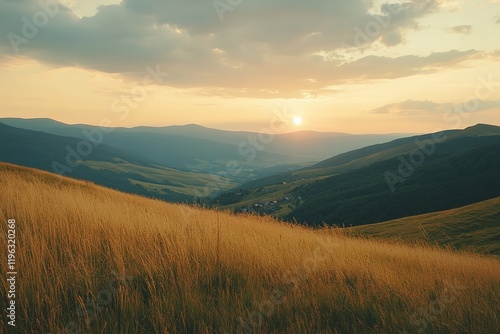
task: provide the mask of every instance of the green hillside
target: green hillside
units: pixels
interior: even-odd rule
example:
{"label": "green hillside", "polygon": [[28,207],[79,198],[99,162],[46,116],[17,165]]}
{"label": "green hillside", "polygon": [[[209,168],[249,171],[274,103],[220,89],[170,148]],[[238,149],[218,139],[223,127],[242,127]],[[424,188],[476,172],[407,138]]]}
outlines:
{"label": "green hillside", "polygon": [[500,255],[500,197],[455,209],[403,218],[381,223],[360,226],[352,228],[353,233],[363,236],[386,239],[397,239],[409,242],[417,242],[422,241],[426,243],[452,247],[458,250],[467,249],[479,252]]}
{"label": "green hillside", "polygon": [[[183,171],[154,164],[135,155],[103,144],[95,145],[87,141],[83,145],[81,139],[70,137],[57,136],[42,132],[15,128],[0,123],[0,161],[36,168],[69,176],[74,178],[92,181],[111,188],[131,193],[160,198],[171,201],[192,201],[196,195],[209,195],[208,191],[220,189],[224,190],[235,186],[235,184],[221,177],[203,173]],[[217,186],[206,187],[213,184]]]}
{"label": "green hillside", "polygon": [[[289,183],[296,180],[308,179],[311,183],[319,178],[346,172],[368,166],[374,163],[388,160],[410,152],[419,148],[419,144],[437,138],[444,138],[448,141],[452,141],[460,138],[466,138],[486,136],[500,136],[500,127],[491,125],[479,124],[462,130],[448,130],[437,133],[421,135],[397,139],[386,143],[378,144],[365,147],[337,155],[311,166],[295,171],[287,173],[283,173],[249,182],[240,187],[248,189],[286,182]],[[460,146],[448,146],[448,149],[464,149]],[[469,142],[469,145],[482,144],[479,142]]]}
{"label": "green hillside", "polygon": [[[412,215],[454,208],[499,196],[499,159],[500,127],[479,124],[464,130],[453,130],[435,134],[399,139],[389,143],[371,146],[334,157],[309,168],[294,172],[282,174],[248,183],[222,195],[212,202],[216,206],[237,211],[265,213],[290,220],[294,219],[312,225],[332,224],[349,226],[380,222]],[[398,176],[398,170],[404,160],[407,164],[419,154],[423,155],[423,162],[409,171],[407,177]]]}
{"label": "green hillside", "polygon": [[[350,172],[330,177],[296,189],[295,193],[303,198],[304,203],[293,210],[286,218],[314,225],[320,225],[324,222],[330,225],[354,226],[386,221],[409,216],[455,208],[500,196],[500,136],[463,138],[443,143],[419,166],[412,166],[407,163],[410,159],[407,155],[381,162]],[[477,146],[478,142],[483,145],[469,150],[467,146]],[[404,177],[397,173],[399,169],[405,172]],[[461,153],[460,147],[466,151]],[[448,153],[456,149],[456,153]],[[475,145],[469,145],[472,141]]]}

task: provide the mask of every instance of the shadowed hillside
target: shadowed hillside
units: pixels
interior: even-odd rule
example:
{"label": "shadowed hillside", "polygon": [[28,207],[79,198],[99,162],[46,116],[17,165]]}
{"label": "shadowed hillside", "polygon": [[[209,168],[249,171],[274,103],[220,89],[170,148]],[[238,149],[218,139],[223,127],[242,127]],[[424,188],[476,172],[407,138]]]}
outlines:
{"label": "shadowed hillside", "polygon": [[371,146],[339,155],[302,170],[253,181],[221,194],[211,202],[214,206],[235,211],[256,212],[315,226],[323,225],[354,226],[382,222],[409,216],[456,208],[500,196],[500,127],[479,124],[462,130],[453,130],[396,140],[388,143]]}
{"label": "shadowed hillside", "polygon": [[[321,225],[323,221],[332,224],[354,226],[386,221],[399,218],[460,207],[500,196],[500,136],[482,137],[451,140],[438,145],[434,154],[428,156],[420,166],[409,166],[407,155],[381,162],[350,172],[330,177],[305,186],[297,191],[304,199],[304,204],[290,213],[289,217],[315,225]],[[387,173],[397,178],[397,182],[389,184]],[[405,169],[409,173],[401,177],[399,171]],[[407,161],[404,167],[402,161]]]}

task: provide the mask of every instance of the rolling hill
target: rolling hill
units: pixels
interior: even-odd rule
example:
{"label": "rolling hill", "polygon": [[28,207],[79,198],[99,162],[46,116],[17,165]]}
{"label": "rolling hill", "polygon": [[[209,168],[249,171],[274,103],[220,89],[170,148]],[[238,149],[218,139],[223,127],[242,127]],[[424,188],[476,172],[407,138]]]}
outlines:
{"label": "rolling hill", "polygon": [[368,147],[334,157],[309,168],[262,179],[245,184],[218,197],[212,203],[217,206],[234,210],[255,211],[314,225],[331,224],[351,226],[381,222],[407,216],[449,209],[500,196],[500,127],[478,125],[470,128],[395,140],[389,143]]}
{"label": "rolling hill", "polygon": [[[431,212],[440,211],[458,207],[500,196],[500,136],[491,136],[486,140],[473,138],[469,140],[483,142],[480,147],[460,153],[446,153],[447,145],[459,145],[463,141],[442,143],[443,150],[437,148],[435,153],[427,158],[421,166],[410,167],[401,160],[408,161],[408,156],[387,160],[359,169],[327,178],[304,186],[295,190],[303,199],[304,203],[292,211],[288,217],[315,225],[324,223],[350,226],[362,225]],[[398,176],[398,170],[408,168],[406,177]],[[395,185],[391,179],[393,177],[386,173],[392,173],[400,178]]]}
{"label": "rolling hill", "polygon": [[[246,189],[260,187],[285,182],[289,182],[306,179],[313,181],[318,178],[346,172],[364,167],[377,162],[381,162],[407,154],[416,149],[421,149],[417,143],[421,144],[436,139],[449,142],[462,138],[471,138],[495,136],[500,136],[500,127],[491,125],[479,124],[462,130],[447,130],[436,133],[400,138],[389,142],[367,146],[362,148],[340,154],[299,170],[286,173],[283,173],[248,182],[238,188]],[[450,150],[460,151],[464,148],[459,145],[449,145],[446,147]],[[466,145],[481,145],[481,142],[475,142],[469,141]]]}
{"label": "rolling hill", "polygon": [[[0,123],[0,161],[12,163],[58,173],[80,179],[89,180],[119,190],[172,201],[192,201],[197,194],[210,195],[205,190],[207,184],[213,184],[216,179],[219,189],[226,189],[235,185],[228,180],[217,176],[204,173],[189,172],[158,165],[128,152],[102,144],[95,145],[90,142],[71,137],[58,136],[37,131],[27,130],[11,127]],[[217,190],[213,186],[210,191]]]}
{"label": "rolling hill", "polygon": [[[109,334],[122,333],[326,333],[409,333],[426,331],[432,333],[495,333],[500,331],[498,316],[500,268],[498,259],[470,253],[460,253],[419,245],[410,246],[348,237],[333,229],[317,230],[281,223],[268,217],[238,216],[124,194],[89,183],[0,162],[0,180],[2,184],[0,203],[0,235],[7,236],[7,229],[16,229],[17,288],[16,297],[16,330],[20,333],[53,333],[76,332]],[[5,278],[0,285],[0,295],[5,296],[10,288]],[[0,319],[2,329],[9,319],[3,315]]]}
{"label": "rolling hill", "polygon": [[455,249],[466,249],[488,254],[500,255],[500,197],[492,199],[455,209],[402,218],[387,222],[365,225],[352,228],[355,234],[362,236],[393,240],[402,240],[408,242],[422,242],[444,246],[449,246]]}

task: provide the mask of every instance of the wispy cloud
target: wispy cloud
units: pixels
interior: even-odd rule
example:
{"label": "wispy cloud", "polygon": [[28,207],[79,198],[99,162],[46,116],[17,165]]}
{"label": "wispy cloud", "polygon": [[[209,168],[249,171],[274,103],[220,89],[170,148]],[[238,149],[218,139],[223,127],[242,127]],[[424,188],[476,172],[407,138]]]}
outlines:
{"label": "wispy cloud", "polygon": [[[408,100],[400,102],[388,104],[378,108],[369,111],[368,114],[386,114],[408,116],[417,116],[441,114],[453,109],[456,104],[452,103],[438,103],[426,100],[422,101],[416,100]],[[497,108],[500,108],[500,100],[492,100],[488,101],[478,100],[470,100],[472,101],[467,101],[463,104],[477,105],[477,108],[472,109],[476,112]]]}
{"label": "wispy cloud", "polygon": [[471,33],[472,26],[470,25],[459,25],[457,26],[449,27],[443,30],[447,31],[446,32],[459,34],[466,35]]}

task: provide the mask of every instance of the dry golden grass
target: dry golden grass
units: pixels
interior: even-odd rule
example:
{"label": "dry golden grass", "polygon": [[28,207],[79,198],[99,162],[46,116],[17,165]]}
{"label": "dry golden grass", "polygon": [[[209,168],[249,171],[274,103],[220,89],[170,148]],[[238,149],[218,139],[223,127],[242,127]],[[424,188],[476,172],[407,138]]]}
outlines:
{"label": "dry golden grass", "polygon": [[[0,206],[1,234],[5,236],[7,219],[17,219],[17,256],[18,262],[17,333],[359,333],[499,333],[500,268],[498,259],[478,255],[350,238],[334,230],[313,230],[281,223],[267,218],[242,216],[172,204],[117,192],[88,183],[58,177],[48,173],[0,163]],[[1,295],[6,296],[7,282],[2,279]],[[6,256],[1,256],[2,273],[6,267]],[[8,319],[2,315],[3,328]],[[2,249],[7,248],[2,237]]]}

